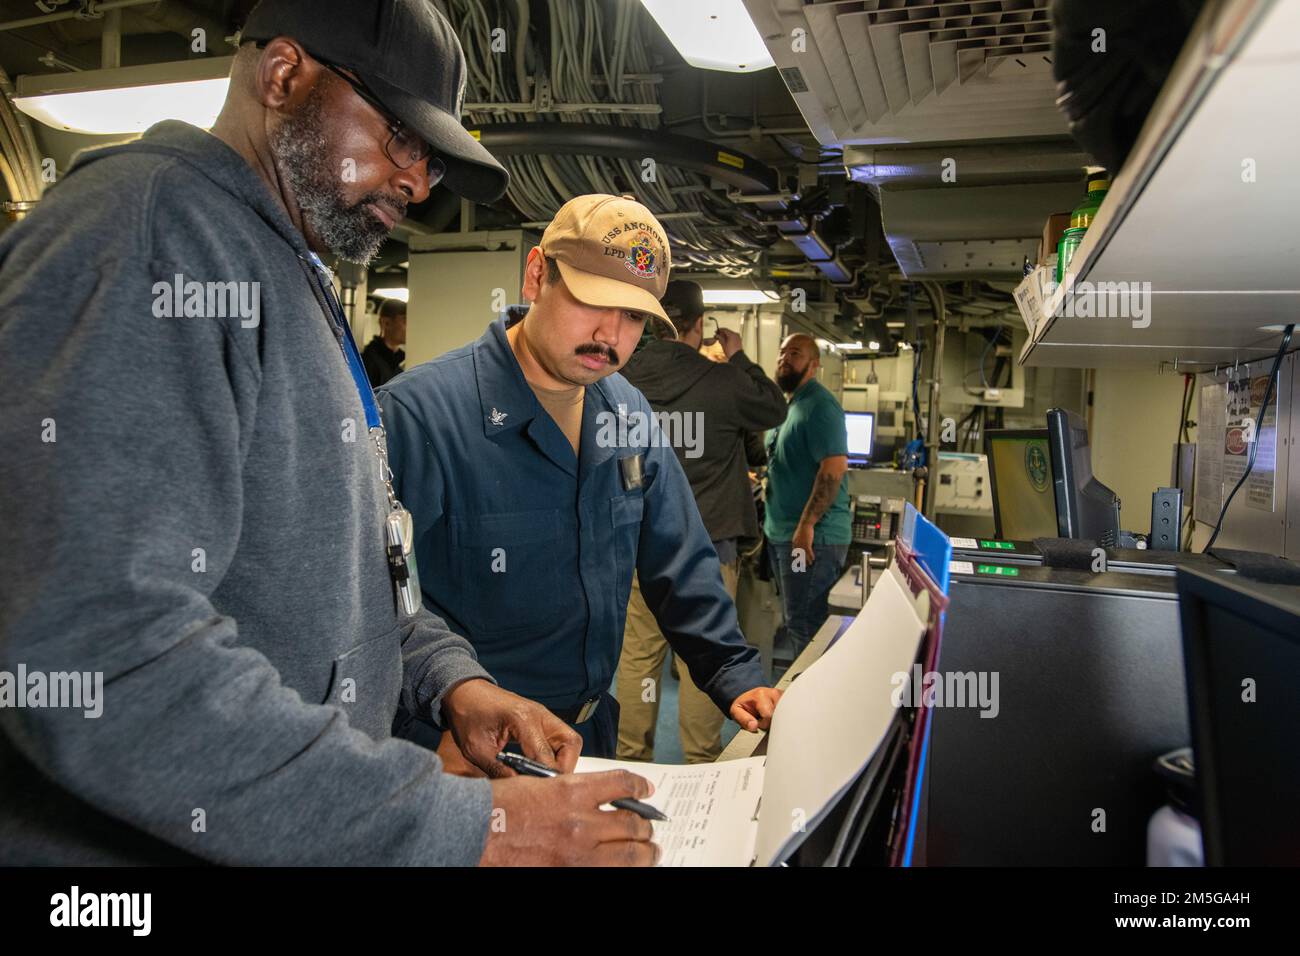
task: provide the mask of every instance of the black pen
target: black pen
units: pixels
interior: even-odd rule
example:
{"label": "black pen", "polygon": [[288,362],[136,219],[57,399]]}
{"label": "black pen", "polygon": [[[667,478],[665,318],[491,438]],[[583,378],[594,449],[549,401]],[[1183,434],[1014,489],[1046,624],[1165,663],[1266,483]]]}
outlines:
{"label": "black pen", "polygon": [[[548,778],[558,776],[560,772],[523,756],[505,752],[499,752],[496,759],[520,774]],[[648,820],[668,823],[669,818],[655,807],[633,798],[619,798],[610,803],[615,807],[631,811]]]}

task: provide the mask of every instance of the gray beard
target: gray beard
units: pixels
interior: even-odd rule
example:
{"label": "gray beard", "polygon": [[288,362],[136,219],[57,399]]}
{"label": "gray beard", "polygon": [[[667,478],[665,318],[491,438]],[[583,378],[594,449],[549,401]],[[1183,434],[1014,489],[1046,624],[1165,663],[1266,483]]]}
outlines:
{"label": "gray beard", "polygon": [[382,192],[369,194],[350,206],[341,186],[341,164],[332,163],[323,124],[323,97],[318,88],[313,90],[298,112],[284,120],[272,133],[269,142],[279,172],[292,191],[305,221],[323,244],[335,255],[343,260],[365,265],[374,259],[388,234],[382,222],[364,208],[366,204],[384,200]]}

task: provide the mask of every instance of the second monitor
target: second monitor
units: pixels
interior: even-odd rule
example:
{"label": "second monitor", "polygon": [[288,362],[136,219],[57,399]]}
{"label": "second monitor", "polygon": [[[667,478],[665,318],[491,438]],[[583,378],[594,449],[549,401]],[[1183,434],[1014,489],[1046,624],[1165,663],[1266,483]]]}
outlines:
{"label": "second monitor", "polygon": [[874,414],[870,412],[845,412],[845,424],[846,428],[849,465],[853,467],[868,467],[871,462],[874,444]]}
{"label": "second monitor", "polygon": [[1000,538],[1027,541],[1042,537],[1057,537],[1057,518],[1047,429],[1008,429],[986,431],[985,446],[992,492],[996,536]]}
{"label": "second monitor", "polygon": [[1048,434],[1054,490],[1058,537],[1094,540],[1103,547],[1120,546],[1120,501],[1113,491],[1097,479],[1092,472],[1089,436],[1086,421],[1077,414],[1064,408],[1052,408],[1047,413]]}
{"label": "second monitor", "polygon": [[1087,427],[1082,417],[1066,409],[1054,408],[1047,412],[1047,429],[991,430],[985,433],[985,445],[993,496],[995,532],[999,538],[1027,541],[1042,537],[1054,537],[1092,540],[1104,547],[1123,546],[1119,524],[1120,502],[1115,493],[1093,476]]}

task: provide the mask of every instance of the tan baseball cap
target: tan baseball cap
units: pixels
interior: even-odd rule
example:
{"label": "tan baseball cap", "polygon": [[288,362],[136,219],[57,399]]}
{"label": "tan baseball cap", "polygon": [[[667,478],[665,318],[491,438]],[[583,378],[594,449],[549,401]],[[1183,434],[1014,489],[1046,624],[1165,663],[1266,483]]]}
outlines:
{"label": "tan baseball cap", "polygon": [[666,290],[671,262],[668,242],[660,223],[645,206],[631,198],[604,194],[579,195],[563,205],[545,231],[539,244],[544,254],[556,260],[564,282],[576,299],[589,305],[636,310],[668,319],[660,301]]}

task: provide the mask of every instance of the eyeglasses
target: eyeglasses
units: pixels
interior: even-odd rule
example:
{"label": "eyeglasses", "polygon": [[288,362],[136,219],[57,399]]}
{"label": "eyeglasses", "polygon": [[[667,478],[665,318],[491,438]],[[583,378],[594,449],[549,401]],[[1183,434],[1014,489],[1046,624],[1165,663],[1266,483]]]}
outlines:
{"label": "eyeglasses", "polygon": [[338,66],[316,56],[321,64],[349,84],[361,99],[377,111],[388,122],[391,135],[384,146],[384,151],[390,161],[403,170],[422,162],[427,162],[430,187],[436,185],[444,177],[446,170],[444,161],[434,154],[432,147],[410,129],[400,120],[394,118],[376,96],[369,91],[361,81],[351,76]]}

